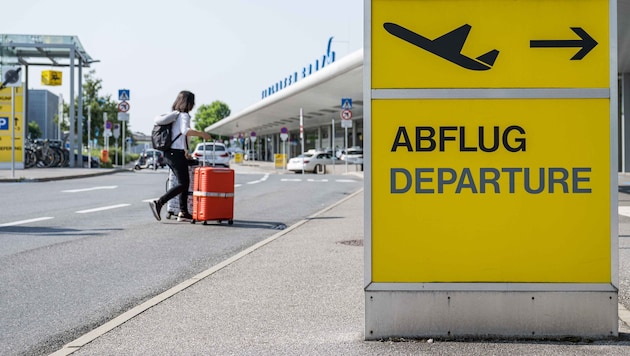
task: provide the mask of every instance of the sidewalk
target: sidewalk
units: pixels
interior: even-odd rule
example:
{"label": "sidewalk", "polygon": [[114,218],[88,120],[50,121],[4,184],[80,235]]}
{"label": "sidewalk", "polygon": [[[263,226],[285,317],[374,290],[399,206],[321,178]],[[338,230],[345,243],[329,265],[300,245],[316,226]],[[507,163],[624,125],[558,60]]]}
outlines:
{"label": "sidewalk", "polygon": [[[0,183],[7,182],[39,182],[81,178],[125,172],[133,171],[134,163],[130,162],[123,167],[107,168],[40,168],[18,169],[11,171],[11,169],[0,169]],[[256,173],[265,172],[283,174],[281,173],[294,174],[280,168],[276,168],[274,162],[262,161],[246,161],[237,164],[232,161],[230,167],[237,173]],[[338,165],[336,174],[346,174],[345,167]],[[347,174],[355,175],[363,177],[363,173],[352,169]],[[166,169],[160,168],[154,172],[164,172]],[[144,169],[137,172],[144,172],[151,171],[151,169]]]}
{"label": "sidewalk", "polygon": [[[71,168],[67,167],[61,168],[40,168],[18,169],[13,170],[9,169],[0,169],[0,183],[13,182],[40,182],[81,178],[125,172],[134,171],[133,167],[135,163],[131,162],[124,167],[106,168]],[[253,161],[251,162],[245,162],[241,164],[232,164],[230,168],[234,169],[236,173],[259,172],[261,171],[281,173],[285,171],[275,168],[273,162]],[[165,172],[165,169],[160,168],[154,172]],[[151,169],[144,169],[137,172],[144,172],[151,171]]]}

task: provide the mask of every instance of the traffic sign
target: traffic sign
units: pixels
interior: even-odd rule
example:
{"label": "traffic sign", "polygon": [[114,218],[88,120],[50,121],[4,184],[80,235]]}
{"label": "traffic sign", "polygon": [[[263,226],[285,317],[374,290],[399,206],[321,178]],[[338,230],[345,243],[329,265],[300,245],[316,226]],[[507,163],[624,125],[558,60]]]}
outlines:
{"label": "traffic sign", "polygon": [[122,101],[126,101],[130,100],[130,90],[128,89],[119,89],[119,98],[118,100]]}
{"label": "traffic sign", "polygon": [[[372,52],[372,88],[556,88],[561,87],[584,88],[602,88],[608,86],[609,60],[609,10],[602,0],[588,0],[576,2],[558,1],[506,1],[492,0],[484,1],[484,6],[453,6],[452,2],[439,0],[421,1],[372,1],[372,47],[379,49]],[[448,19],[442,19],[447,13]]]}
{"label": "traffic sign", "polygon": [[120,121],[129,121],[129,117],[130,117],[129,113],[127,113],[119,112],[117,116],[119,122]]}
{"label": "traffic sign", "polygon": [[117,139],[120,137],[120,124],[114,124],[113,130],[113,134],[116,140]]}
{"label": "traffic sign", "polygon": [[121,112],[125,112],[129,111],[130,107],[130,105],[127,101],[123,101],[118,104],[118,111]]}
{"label": "traffic sign", "polygon": [[21,87],[21,66],[14,67],[2,66],[2,87]]}
{"label": "traffic sign", "polygon": [[280,137],[283,142],[286,141],[289,135],[288,134],[288,129],[286,127],[282,127],[280,131]]}
{"label": "traffic sign", "polygon": [[0,117],[0,130],[8,130],[9,128],[9,117]]}
{"label": "traffic sign", "polygon": [[352,109],[352,99],[350,98],[342,98],[341,101],[341,108],[345,110],[345,109],[349,110]]}
{"label": "traffic sign", "polygon": [[352,116],[352,112],[353,111],[345,109],[347,110],[342,110],[340,115],[342,120],[351,120]]}
{"label": "traffic sign", "polygon": [[41,72],[41,83],[44,85],[49,85],[53,86],[62,85],[62,72],[60,71],[46,70]]}

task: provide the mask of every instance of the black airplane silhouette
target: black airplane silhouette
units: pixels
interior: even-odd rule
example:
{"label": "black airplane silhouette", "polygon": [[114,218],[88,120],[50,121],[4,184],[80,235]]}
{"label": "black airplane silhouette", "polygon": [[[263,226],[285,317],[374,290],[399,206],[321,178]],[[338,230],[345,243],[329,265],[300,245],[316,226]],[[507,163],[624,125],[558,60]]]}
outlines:
{"label": "black airplane silhouette", "polygon": [[466,69],[480,71],[491,69],[499,53],[496,49],[490,51],[474,59],[463,55],[461,51],[468,35],[471,29],[470,25],[466,24],[433,40],[431,40],[397,24],[388,22],[383,25],[386,31],[401,39],[428,51]]}

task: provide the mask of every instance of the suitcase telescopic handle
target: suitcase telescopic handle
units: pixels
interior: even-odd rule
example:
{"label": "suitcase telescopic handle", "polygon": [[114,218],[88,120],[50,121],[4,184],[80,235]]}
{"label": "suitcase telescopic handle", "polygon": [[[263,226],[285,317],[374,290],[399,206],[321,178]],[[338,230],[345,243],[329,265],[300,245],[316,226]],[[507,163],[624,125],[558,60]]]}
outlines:
{"label": "suitcase telescopic handle", "polygon": [[207,140],[203,139],[203,152],[202,167],[205,166],[206,154],[206,141]]}
{"label": "suitcase telescopic handle", "polygon": [[[203,139],[203,153],[202,166],[205,166],[206,154],[206,141],[207,140]],[[215,166],[215,162],[214,158],[216,155],[215,145],[213,143],[213,159],[212,166]]]}

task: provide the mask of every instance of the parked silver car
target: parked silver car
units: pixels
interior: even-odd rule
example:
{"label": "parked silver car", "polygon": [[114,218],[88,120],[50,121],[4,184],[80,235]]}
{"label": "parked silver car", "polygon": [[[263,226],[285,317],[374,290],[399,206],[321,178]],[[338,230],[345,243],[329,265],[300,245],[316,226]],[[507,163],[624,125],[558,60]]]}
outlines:
{"label": "parked silver car", "polygon": [[199,143],[193,152],[192,156],[200,162],[205,161],[205,165],[215,165],[223,166],[229,168],[230,154],[226,147],[223,143],[215,142],[208,142],[204,143]]}
{"label": "parked silver car", "polygon": [[307,172],[311,172],[316,173],[324,170],[324,166],[335,164],[336,158],[331,155],[330,153],[317,151],[310,151],[303,154],[293,158],[289,159],[287,166],[287,170],[292,171],[296,173]]}
{"label": "parked silver car", "polygon": [[346,161],[350,164],[363,164],[363,149],[360,147],[352,147],[345,150],[343,150],[340,157],[341,160]]}

